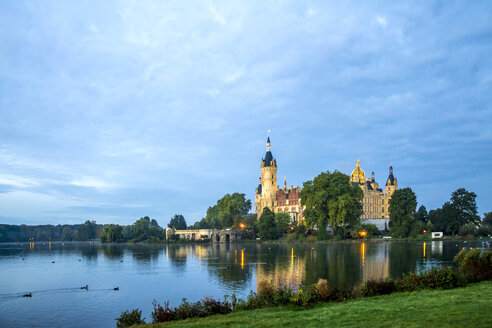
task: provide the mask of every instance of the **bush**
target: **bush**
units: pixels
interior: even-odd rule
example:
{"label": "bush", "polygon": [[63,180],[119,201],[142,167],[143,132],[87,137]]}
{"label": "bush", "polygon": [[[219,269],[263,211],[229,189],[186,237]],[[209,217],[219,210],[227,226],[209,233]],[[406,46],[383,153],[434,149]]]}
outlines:
{"label": "bush", "polygon": [[474,223],[470,223],[463,225],[459,230],[459,235],[461,236],[465,236],[472,235],[472,236],[477,233],[477,228]]}
{"label": "bush", "polygon": [[467,276],[468,280],[473,282],[485,280],[492,279],[492,251],[480,251],[480,249],[470,249],[469,251],[463,250],[458,253],[454,258],[454,261],[458,263],[461,271]]}
{"label": "bush", "polygon": [[419,274],[411,273],[403,276],[403,278],[397,280],[396,283],[398,291],[412,291],[422,289],[448,289],[465,286],[466,284],[466,278],[456,270],[451,267],[444,267],[442,268],[433,268],[430,270]]}
{"label": "bush", "polygon": [[204,317],[216,314],[226,314],[232,312],[233,307],[231,303],[227,301],[221,302],[210,297],[206,297],[203,301],[199,301],[194,303],[190,303],[185,299],[183,299],[181,304],[174,308],[169,308],[169,302],[166,302],[164,308],[154,300],[153,304],[154,306],[154,310],[152,314],[153,321],[154,323],[171,321],[176,320],[182,320],[195,317]]}
{"label": "bush", "polygon": [[142,311],[138,309],[134,309],[131,311],[124,311],[119,318],[116,318],[117,324],[116,322],[116,327],[118,328],[122,328],[129,327],[136,324],[143,324],[145,323],[144,319],[141,318]]}
{"label": "bush", "polygon": [[323,279],[319,279],[317,284],[316,285],[317,290],[319,299],[321,301],[327,301],[332,299],[334,295],[334,291],[333,287],[329,284],[327,280]]}
{"label": "bush", "polygon": [[155,299],[153,302],[154,310],[151,315],[153,322],[153,323],[164,322],[168,322],[174,320],[176,315],[175,316],[175,312],[173,309],[169,308],[169,301],[165,302],[163,308]]}
{"label": "bush", "polygon": [[358,295],[365,297],[371,296],[391,294],[395,289],[395,282],[391,280],[371,279],[363,283],[362,283],[358,289]]}

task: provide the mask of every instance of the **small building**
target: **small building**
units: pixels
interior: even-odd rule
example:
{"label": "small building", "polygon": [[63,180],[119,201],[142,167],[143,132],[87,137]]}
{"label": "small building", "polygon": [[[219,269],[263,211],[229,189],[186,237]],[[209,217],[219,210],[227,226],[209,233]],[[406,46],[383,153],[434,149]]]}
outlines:
{"label": "small building", "polygon": [[432,232],[431,235],[432,239],[441,238],[443,238],[443,232]]}
{"label": "small building", "polygon": [[199,240],[211,238],[212,235],[214,230],[212,229],[192,229],[188,230],[175,230],[174,233],[175,235],[179,236],[179,238],[191,240]]}
{"label": "small building", "polygon": [[[235,229],[224,229],[220,230],[216,229],[190,229],[188,230],[174,230],[173,234],[178,236],[180,239],[195,240],[211,239],[214,242],[220,243],[221,242],[226,242],[241,241],[242,231]],[[166,238],[169,239],[169,237]]]}

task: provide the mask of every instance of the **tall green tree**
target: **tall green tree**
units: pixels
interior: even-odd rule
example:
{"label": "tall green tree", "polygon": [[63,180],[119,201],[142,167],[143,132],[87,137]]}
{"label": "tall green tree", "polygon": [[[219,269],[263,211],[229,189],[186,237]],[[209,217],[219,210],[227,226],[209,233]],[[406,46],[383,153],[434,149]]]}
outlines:
{"label": "tall green tree", "polygon": [[107,225],[102,229],[100,238],[101,242],[106,243],[121,241],[123,239],[122,232],[122,228],[120,225],[114,224],[111,224]]}
{"label": "tall green tree", "polygon": [[84,224],[80,225],[75,231],[73,237],[74,240],[81,241],[91,240],[96,238],[97,229],[97,225],[95,221],[92,221],[86,220]]}
{"label": "tall green tree", "polygon": [[291,222],[292,220],[291,216],[287,213],[283,212],[277,212],[279,213],[275,213],[275,220],[279,234],[282,234],[288,232],[291,226]]}
{"label": "tall green tree", "polygon": [[258,232],[259,237],[263,240],[274,240],[279,238],[279,230],[276,223],[275,219],[275,215],[267,206],[263,210],[259,220],[257,224]]}
{"label": "tall green tree", "polygon": [[442,208],[438,209],[431,213],[429,213],[429,217],[434,227],[434,231],[442,231],[448,234],[454,235],[458,233],[463,225],[470,224],[478,225],[480,223],[480,219],[477,214],[476,195],[474,192],[468,192],[465,188],[460,188],[453,192],[449,201],[443,204]]}
{"label": "tall green tree", "polygon": [[394,192],[389,202],[389,210],[390,230],[393,237],[398,237],[400,238],[409,236],[411,230],[415,228],[416,220],[415,216],[416,212],[417,201],[416,196],[412,189],[407,187],[408,188],[399,189]]}
{"label": "tall green tree", "polygon": [[417,221],[423,223],[421,224],[425,224],[428,222],[429,218],[428,212],[427,211],[424,205],[421,205],[418,209],[416,215],[416,217]]}
{"label": "tall green tree", "polygon": [[232,194],[227,194],[217,201],[216,205],[212,206],[208,208],[206,217],[202,219],[199,223],[194,225],[200,228],[223,229],[225,228],[238,227],[241,222],[248,216],[249,211],[251,208],[251,200],[247,199],[243,193],[234,193]]}
{"label": "tall green tree", "polygon": [[178,230],[183,230],[187,229],[187,224],[185,219],[183,215],[177,214],[172,217],[169,224],[171,228]]}
{"label": "tall green tree", "polygon": [[218,214],[218,218],[220,223],[223,228],[238,227],[240,222],[242,218],[246,216],[251,208],[251,201],[246,199],[245,194],[241,193],[234,193],[231,195],[227,194],[223,197],[217,202]]}
{"label": "tall green tree", "polygon": [[468,223],[479,224],[480,220],[478,213],[476,201],[476,193],[467,191],[465,188],[460,188],[451,194],[451,202],[452,206],[456,212],[457,218],[461,225],[468,224]]}
{"label": "tall green tree", "polygon": [[359,186],[351,184],[349,176],[337,171],[331,173],[328,171],[320,174],[312,180],[304,183],[301,193],[301,203],[305,208],[303,215],[306,223],[308,227],[317,227],[318,231],[318,238],[323,240],[326,236],[326,228],[328,224],[332,227],[332,236],[337,226],[353,226],[358,224],[360,217],[363,213],[361,201],[363,197],[363,192]]}
{"label": "tall green tree", "polygon": [[487,225],[492,226],[492,212],[487,212],[489,213],[484,213],[484,216],[482,222],[483,225]]}

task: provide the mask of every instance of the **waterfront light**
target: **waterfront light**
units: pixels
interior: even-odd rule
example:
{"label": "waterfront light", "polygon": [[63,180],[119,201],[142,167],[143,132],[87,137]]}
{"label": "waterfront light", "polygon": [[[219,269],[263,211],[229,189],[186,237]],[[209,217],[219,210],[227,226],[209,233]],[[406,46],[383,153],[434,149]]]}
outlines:
{"label": "waterfront light", "polygon": [[366,236],[367,232],[365,231],[361,231],[360,230],[359,235],[362,237]]}
{"label": "waterfront light", "polygon": [[239,224],[240,228],[245,228],[245,224],[243,223],[241,223]]}

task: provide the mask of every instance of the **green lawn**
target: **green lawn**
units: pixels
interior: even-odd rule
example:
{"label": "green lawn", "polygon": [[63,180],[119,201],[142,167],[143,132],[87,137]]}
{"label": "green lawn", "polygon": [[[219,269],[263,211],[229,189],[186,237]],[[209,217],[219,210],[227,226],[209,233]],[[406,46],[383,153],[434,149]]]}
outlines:
{"label": "green lawn", "polygon": [[325,303],[306,309],[292,306],[269,308],[251,311],[243,311],[225,315],[217,315],[205,318],[184,320],[163,324],[143,325],[138,327],[208,327],[212,328],[223,327],[295,327],[299,328],[316,327],[430,327],[434,328],[443,327],[492,327],[492,280],[467,287],[450,290],[436,290],[405,293],[395,293],[390,295],[360,299],[341,303]]}

